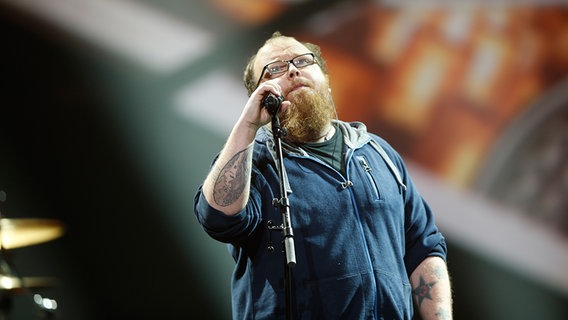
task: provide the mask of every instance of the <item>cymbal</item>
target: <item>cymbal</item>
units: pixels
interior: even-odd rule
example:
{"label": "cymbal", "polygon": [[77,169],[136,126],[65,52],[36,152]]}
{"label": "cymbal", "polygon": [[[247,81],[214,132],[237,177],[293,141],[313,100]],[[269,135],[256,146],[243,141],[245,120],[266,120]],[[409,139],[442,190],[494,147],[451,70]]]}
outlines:
{"label": "cymbal", "polygon": [[12,219],[2,218],[0,221],[0,245],[5,249],[12,249],[44,242],[60,237],[63,233],[63,224],[57,220],[45,219],[21,218]]}
{"label": "cymbal", "polygon": [[45,277],[19,277],[3,275],[0,275],[0,291],[8,291],[16,293],[25,289],[36,289],[50,287],[54,285],[55,281],[53,278]]}

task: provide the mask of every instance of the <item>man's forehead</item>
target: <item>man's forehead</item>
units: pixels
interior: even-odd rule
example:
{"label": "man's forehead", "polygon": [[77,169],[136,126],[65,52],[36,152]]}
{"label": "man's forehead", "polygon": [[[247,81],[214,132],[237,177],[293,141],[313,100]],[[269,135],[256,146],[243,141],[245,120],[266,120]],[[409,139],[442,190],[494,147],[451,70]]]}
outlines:
{"label": "man's forehead", "polygon": [[301,43],[293,38],[289,37],[280,37],[269,40],[263,47],[262,46],[259,50],[256,57],[256,61],[255,66],[261,68],[268,63],[276,60],[280,60],[286,58],[291,58],[297,55],[309,52],[309,50]]}

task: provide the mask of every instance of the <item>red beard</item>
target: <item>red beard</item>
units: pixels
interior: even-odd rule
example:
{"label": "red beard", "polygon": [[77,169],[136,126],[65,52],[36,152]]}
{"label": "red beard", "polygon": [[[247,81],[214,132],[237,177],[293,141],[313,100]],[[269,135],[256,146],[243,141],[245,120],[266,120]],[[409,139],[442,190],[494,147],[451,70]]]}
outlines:
{"label": "red beard", "polygon": [[309,87],[305,87],[289,94],[287,98],[292,103],[280,116],[282,126],[286,128],[287,132],[285,140],[294,143],[299,143],[312,142],[318,140],[322,135],[322,131],[325,129],[333,115],[333,109],[331,103],[331,98],[328,90],[322,90],[319,92]]}

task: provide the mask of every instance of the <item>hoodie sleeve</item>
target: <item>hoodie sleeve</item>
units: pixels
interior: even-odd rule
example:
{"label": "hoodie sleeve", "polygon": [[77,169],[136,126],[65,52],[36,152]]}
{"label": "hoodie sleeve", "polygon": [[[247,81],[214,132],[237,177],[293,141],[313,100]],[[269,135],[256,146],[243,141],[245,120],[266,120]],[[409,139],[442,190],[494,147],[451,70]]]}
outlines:
{"label": "hoodie sleeve", "polygon": [[[419,193],[409,177],[405,183],[408,187],[405,200],[405,227],[406,245],[405,262],[408,274],[411,274],[414,270],[426,257],[433,256],[439,256],[446,261],[447,250],[445,240],[443,236],[435,224],[433,212],[429,206]],[[403,174],[408,177],[407,173]]]}
{"label": "hoodie sleeve", "polygon": [[262,200],[258,186],[258,180],[253,177],[258,177],[258,175],[253,174],[250,193],[248,202],[245,208],[240,212],[234,215],[227,215],[211,206],[204,197],[202,190],[202,186],[199,187],[194,199],[194,212],[198,221],[209,236],[221,242],[228,243],[235,243],[247,237],[252,234],[262,219]]}
{"label": "hoodie sleeve", "polygon": [[400,172],[403,182],[407,187],[404,194],[405,208],[405,257],[404,257],[407,273],[410,275],[419,264],[426,258],[430,256],[439,256],[446,261],[447,249],[444,237],[435,224],[434,213],[426,201],[421,195],[414,184],[408,172],[400,155],[386,142],[379,138],[378,141],[385,150]]}

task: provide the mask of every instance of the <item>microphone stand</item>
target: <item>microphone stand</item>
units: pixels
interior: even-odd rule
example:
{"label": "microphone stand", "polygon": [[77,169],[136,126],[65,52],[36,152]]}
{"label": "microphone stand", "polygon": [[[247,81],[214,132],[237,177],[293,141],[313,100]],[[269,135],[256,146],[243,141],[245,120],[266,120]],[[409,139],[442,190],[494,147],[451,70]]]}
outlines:
{"label": "microphone stand", "polygon": [[280,108],[283,98],[270,95],[263,102],[263,104],[272,116],[272,130],[274,139],[277,158],[277,166],[279,178],[280,199],[277,198],[273,199],[273,206],[279,206],[282,217],[283,225],[276,227],[269,226],[269,229],[282,230],[285,256],[285,272],[284,276],[285,290],[286,319],[291,320],[293,319],[291,267],[292,268],[296,265],[296,261],[293,234],[290,217],[290,206],[285,187],[284,180],[284,168],[282,152],[282,143],[281,139],[286,133],[285,128],[281,128],[280,121],[277,114]]}

